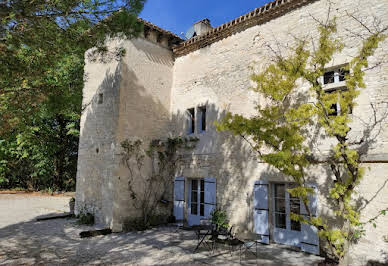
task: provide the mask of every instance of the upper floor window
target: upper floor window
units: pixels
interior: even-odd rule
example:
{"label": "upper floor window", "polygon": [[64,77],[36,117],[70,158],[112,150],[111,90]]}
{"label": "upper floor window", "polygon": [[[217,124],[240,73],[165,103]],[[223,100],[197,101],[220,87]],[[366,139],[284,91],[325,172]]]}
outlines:
{"label": "upper floor window", "polygon": [[188,129],[187,133],[190,134],[194,134],[195,132],[195,110],[194,108],[191,108],[187,109],[187,114],[188,120],[187,118]]}
{"label": "upper floor window", "polygon": [[[346,81],[346,79],[350,72],[343,67],[337,67],[339,68],[332,69],[325,72],[322,78],[322,81],[325,86],[325,93],[332,94],[338,94],[338,101],[335,103],[331,105],[329,115],[332,116],[337,116],[341,114],[340,97],[343,97],[342,92],[347,90],[343,81]],[[352,113],[352,110],[350,108],[349,113]]]}
{"label": "upper floor window", "polygon": [[205,132],[206,130],[206,106],[202,106],[198,108],[198,112],[200,127],[201,132]]}
{"label": "upper floor window", "polygon": [[327,84],[338,83],[346,80],[346,76],[349,74],[349,70],[347,70],[342,67],[340,68],[338,68],[330,70],[324,73],[323,80],[323,84],[325,85]]}
{"label": "upper floor window", "polygon": [[187,112],[187,134],[204,133],[207,129],[207,110],[206,106],[199,106],[201,107],[187,109],[186,114]]}

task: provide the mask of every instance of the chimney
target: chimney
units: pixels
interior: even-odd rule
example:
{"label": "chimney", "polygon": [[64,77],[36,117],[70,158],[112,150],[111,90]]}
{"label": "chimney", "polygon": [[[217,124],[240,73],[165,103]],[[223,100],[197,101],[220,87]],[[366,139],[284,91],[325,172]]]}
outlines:
{"label": "chimney", "polygon": [[187,31],[186,36],[187,39],[190,39],[196,36],[199,36],[205,34],[212,29],[212,26],[210,24],[210,20],[206,18],[206,19],[201,20],[193,24],[193,26]]}

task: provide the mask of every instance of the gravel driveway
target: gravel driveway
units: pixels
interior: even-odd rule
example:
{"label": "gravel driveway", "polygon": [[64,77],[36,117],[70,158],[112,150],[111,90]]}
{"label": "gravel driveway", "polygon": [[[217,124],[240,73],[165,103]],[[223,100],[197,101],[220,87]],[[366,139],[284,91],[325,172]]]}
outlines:
{"label": "gravel driveway", "polygon": [[[175,227],[161,227],[143,232],[120,233],[86,239],[79,239],[79,232],[92,229],[89,227],[76,225],[74,219],[57,219],[37,222],[35,218],[40,215],[68,211],[68,197],[48,197],[40,196],[8,195],[0,194],[0,265],[91,265],[96,264],[113,265],[240,265],[240,260],[237,253],[232,256],[225,250],[217,250],[213,255],[205,249],[201,249],[196,254],[192,253],[197,242],[193,232],[180,230]],[[290,250],[283,246],[273,245],[268,246],[259,245],[259,260],[251,257],[243,257],[243,264],[258,265],[316,265],[322,258]]]}

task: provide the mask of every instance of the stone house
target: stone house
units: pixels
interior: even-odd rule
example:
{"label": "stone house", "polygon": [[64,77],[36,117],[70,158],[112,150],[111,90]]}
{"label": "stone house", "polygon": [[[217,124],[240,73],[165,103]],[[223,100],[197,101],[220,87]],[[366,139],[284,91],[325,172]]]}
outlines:
{"label": "stone house", "polygon": [[[228,111],[248,116],[255,114],[254,105],[262,98],[248,88],[253,87],[249,77],[252,71],[261,69],[271,59],[267,45],[292,44],[293,36],[317,36],[316,19],[324,20],[328,14],[329,2],[325,0],[276,0],[222,25],[213,28],[207,18],[198,22],[186,33],[186,42],[176,35],[145,21],[144,35],[131,40],[109,40],[109,47],[124,47],[127,53],[120,61],[92,62],[87,60],[85,70],[87,78],[83,92],[84,111],[82,115],[77,178],[76,211],[81,212],[83,208],[92,209],[99,223],[109,226],[115,231],[121,231],[127,218],[138,215],[131,205],[127,182],[127,169],[121,165],[120,144],[126,138],[140,138],[146,141],[178,135],[199,137],[199,141],[194,151],[185,154],[185,161],[171,180],[170,206],[164,210],[191,225],[199,223],[200,219],[209,215],[216,206],[226,210],[231,224],[240,231],[250,231],[260,235],[263,243],[280,243],[298,247],[304,251],[318,254],[322,252],[322,246],[314,229],[290,220],[289,212],[298,210],[303,213],[303,204],[288,194],[287,189],[293,185],[290,179],[281,175],[260,161],[244,141],[226,132],[217,132],[213,122],[219,119]],[[366,21],[376,20],[388,26],[388,0],[357,1],[349,0],[332,0],[331,11],[338,19],[338,37],[345,41],[346,47],[329,66],[323,80],[329,91],[345,86],[341,73],[343,66],[350,61],[360,40],[349,36],[349,29],[355,32],[363,31],[362,25],[346,14],[354,14]],[[388,207],[388,123],[383,119],[375,138],[368,147],[368,155],[362,160],[368,171],[358,189],[363,221],[378,215],[380,209]],[[359,121],[369,122],[373,114],[372,103],[377,105],[388,101],[388,65],[386,48],[388,44],[387,39],[377,51],[371,62],[383,62],[367,72],[365,77],[367,88],[362,90],[352,114],[357,118],[351,127],[356,135],[363,133],[365,124]],[[354,264],[388,260],[388,217],[381,217],[376,221],[377,227],[367,226],[367,235],[350,249]],[[314,212],[330,217],[331,212],[327,198],[327,166],[323,163],[311,169],[311,185],[316,188],[317,196],[310,201]],[[322,157],[330,149],[330,140],[319,137],[316,141],[316,152]],[[377,109],[377,116],[384,116],[384,107]]]}

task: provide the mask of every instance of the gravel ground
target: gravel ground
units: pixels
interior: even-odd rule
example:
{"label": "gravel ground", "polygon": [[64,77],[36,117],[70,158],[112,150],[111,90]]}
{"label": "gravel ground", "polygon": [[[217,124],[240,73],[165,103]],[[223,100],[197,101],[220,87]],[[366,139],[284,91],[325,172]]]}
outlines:
{"label": "gravel ground", "polygon": [[[226,249],[219,249],[212,254],[204,248],[193,254],[194,249],[197,243],[193,232],[180,230],[175,227],[161,227],[143,232],[120,233],[80,240],[79,235],[81,231],[93,229],[91,227],[75,225],[75,219],[59,219],[43,221],[35,221],[37,216],[68,211],[68,197],[53,197],[14,195],[0,195],[0,265],[101,265],[226,265],[240,265],[240,259],[237,252],[232,257]],[[283,246],[273,245],[268,246],[258,245],[260,258],[256,259],[252,256],[243,256],[241,264],[258,265],[316,265],[322,258],[290,250]]]}

